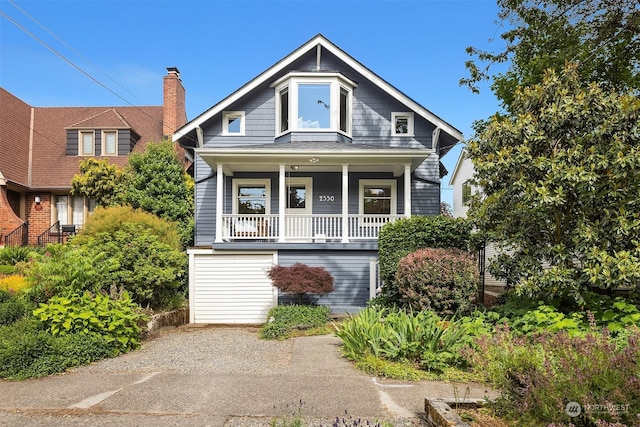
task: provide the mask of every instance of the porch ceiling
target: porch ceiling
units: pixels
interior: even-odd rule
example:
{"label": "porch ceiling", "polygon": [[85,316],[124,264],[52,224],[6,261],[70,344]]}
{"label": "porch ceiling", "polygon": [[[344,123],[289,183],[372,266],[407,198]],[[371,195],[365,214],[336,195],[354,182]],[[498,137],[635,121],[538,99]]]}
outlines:
{"label": "porch ceiling", "polygon": [[287,166],[287,171],[308,172],[340,172],[344,164],[350,165],[348,170],[358,172],[392,172],[397,176],[403,175],[405,164],[410,164],[412,172],[434,152],[429,149],[413,148],[376,147],[353,144],[341,144],[337,143],[325,144],[298,144],[284,143],[276,144],[223,148],[207,148],[197,149],[196,152],[212,169],[216,169],[218,164],[223,165],[226,174],[232,174],[236,172],[271,172],[278,171],[281,164]]}

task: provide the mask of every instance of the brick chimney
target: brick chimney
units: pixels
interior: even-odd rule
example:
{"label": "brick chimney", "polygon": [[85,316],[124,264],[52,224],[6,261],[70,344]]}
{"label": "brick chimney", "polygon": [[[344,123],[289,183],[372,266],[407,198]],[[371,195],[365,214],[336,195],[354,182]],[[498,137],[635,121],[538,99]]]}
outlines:
{"label": "brick chimney", "polygon": [[174,67],[167,67],[168,74],[164,77],[163,94],[163,134],[168,137],[172,135],[175,131],[187,122],[185,100],[185,90],[181,80],[178,68]]}

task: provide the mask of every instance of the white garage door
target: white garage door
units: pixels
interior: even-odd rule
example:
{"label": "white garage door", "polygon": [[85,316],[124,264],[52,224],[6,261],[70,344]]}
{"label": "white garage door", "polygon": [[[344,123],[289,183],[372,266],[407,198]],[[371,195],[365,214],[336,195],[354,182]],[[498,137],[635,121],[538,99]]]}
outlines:
{"label": "white garage door", "polygon": [[195,323],[234,324],[260,324],[265,322],[268,311],[277,303],[277,292],[267,275],[267,271],[275,262],[274,253],[247,254],[210,254],[193,254],[189,261],[193,263],[191,270],[190,303],[191,321]]}

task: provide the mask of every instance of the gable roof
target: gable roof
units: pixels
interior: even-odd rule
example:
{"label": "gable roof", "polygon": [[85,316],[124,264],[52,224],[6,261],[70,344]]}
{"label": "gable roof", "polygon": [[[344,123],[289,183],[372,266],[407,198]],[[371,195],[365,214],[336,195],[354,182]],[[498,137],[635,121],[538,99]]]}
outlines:
{"label": "gable roof", "polygon": [[462,169],[466,159],[467,159],[466,155],[467,151],[465,145],[461,151],[458,158],[453,171],[451,175],[451,177],[449,181],[449,185],[454,185],[458,172]]}
{"label": "gable roof", "polygon": [[178,141],[194,131],[204,123],[226,109],[231,105],[261,85],[267,83],[301,57],[313,49],[323,48],[328,51],[376,85],[393,98],[407,106],[423,118],[431,122],[456,141],[460,141],[464,138],[460,131],[413,100],[370,70],[320,34],[318,34],[271,67],[201,114],[176,131],[173,136],[173,141]]}
{"label": "gable roof", "polygon": [[119,128],[130,129],[131,125],[113,108],[110,108],[95,115],[70,126],[65,129],[71,129],[75,128],[79,129],[94,128],[102,128],[106,127],[113,128]]}

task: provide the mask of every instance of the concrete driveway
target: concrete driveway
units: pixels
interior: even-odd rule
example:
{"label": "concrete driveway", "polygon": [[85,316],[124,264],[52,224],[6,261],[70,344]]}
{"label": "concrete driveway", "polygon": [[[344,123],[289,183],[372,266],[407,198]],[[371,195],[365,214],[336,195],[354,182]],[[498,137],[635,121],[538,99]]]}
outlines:
{"label": "concrete driveway", "polygon": [[302,337],[283,341],[266,341],[258,339],[256,328],[224,328],[188,326],[166,330],[155,339],[145,342],[141,349],[122,356],[75,369],[61,375],[18,382],[0,381],[0,426],[13,426],[267,426],[275,419],[290,419],[298,412],[309,426],[332,426],[337,417],[346,419],[335,425],[346,426],[359,418],[375,422],[390,421],[395,425],[421,425],[425,397],[462,398],[483,398],[492,392],[479,386],[433,382],[416,383],[382,380],[357,371],[350,362],[340,356],[338,339],[331,336]]}

